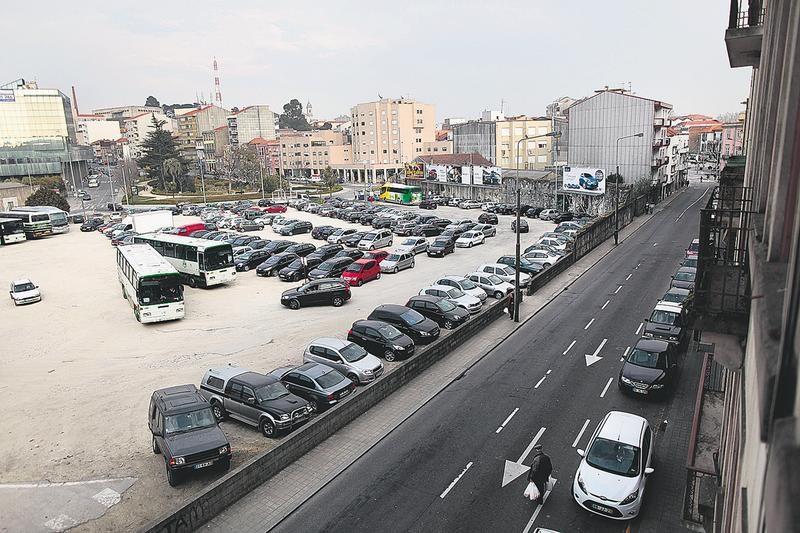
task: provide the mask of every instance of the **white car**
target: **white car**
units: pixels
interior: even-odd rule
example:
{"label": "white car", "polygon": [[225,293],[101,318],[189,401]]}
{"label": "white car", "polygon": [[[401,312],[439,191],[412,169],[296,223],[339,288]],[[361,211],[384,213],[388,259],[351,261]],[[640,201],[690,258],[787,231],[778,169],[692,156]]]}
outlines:
{"label": "white car", "polygon": [[578,453],[582,458],[574,477],[573,496],[580,506],[596,514],[619,520],[628,520],[636,517],[639,513],[645,490],[647,479],[654,471],[652,467],[654,444],[653,432],[647,420],[637,415],[616,411],[611,411],[606,415],[592,435],[586,450],[578,449]]}
{"label": "white car", "polygon": [[484,234],[485,237],[493,237],[497,235],[497,231],[495,226],[490,224],[481,224],[479,223],[473,227],[471,231],[478,231]]}
{"label": "white car", "polygon": [[467,294],[478,298],[482,302],[487,299],[487,293],[472,281],[463,276],[447,275],[434,281],[431,285],[440,285],[448,287],[454,287],[459,289]]}
{"label": "white car", "polygon": [[233,247],[232,252],[233,250],[233,256],[236,257],[246,252],[254,251],[253,250],[253,248],[249,246],[245,245],[241,246],[239,246]]}
{"label": "white car", "polygon": [[351,234],[356,233],[356,229],[346,228],[341,228],[336,230],[331,234],[326,239],[328,243],[335,244],[341,244],[341,241]]}
{"label": "white car", "polygon": [[488,202],[484,203],[480,206],[481,210],[485,212],[489,212],[497,205],[496,202]]}
{"label": "white car", "polygon": [[[491,263],[489,264],[484,264],[478,267],[477,271],[495,275],[504,281],[513,284],[516,279],[516,272],[513,267],[499,263]],[[530,275],[523,272],[519,272],[519,279],[520,287],[526,287],[530,281]]]}
{"label": "white car", "polygon": [[539,214],[539,219],[544,220],[550,220],[555,216],[559,215],[559,211],[554,209],[543,209]]}
{"label": "white car", "polygon": [[440,285],[435,285],[422,289],[418,295],[427,295],[440,297],[446,299],[455,305],[467,310],[471,314],[479,312],[482,306],[482,300],[474,296],[469,295],[465,293],[458,288]]}
{"label": "white car", "polygon": [[455,246],[460,247],[471,247],[475,245],[483,244],[485,240],[485,235],[480,231],[475,231],[471,230],[465,232],[455,240]]}
{"label": "white car", "polygon": [[524,253],[523,257],[533,262],[541,264],[546,268],[551,266],[557,262],[560,258],[558,255],[543,249],[533,249]]}
{"label": "white car", "polygon": [[283,218],[274,220],[271,227],[274,233],[279,233],[283,226],[298,221],[294,219]]}
{"label": "white car", "polygon": [[566,251],[567,247],[567,242],[564,240],[560,240],[555,238],[547,237],[541,237],[536,243],[550,246],[558,250]]}
{"label": "white car", "polygon": [[403,240],[396,248],[395,252],[409,252],[415,254],[428,252],[428,241],[423,237],[410,237]]}
{"label": "white car", "polygon": [[9,291],[11,298],[15,305],[21,305],[33,303],[41,301],[41,294],[38,286],[35,285],[30,279],[22,278],[11,282]]}
{"label": "white car", "polygon": [[473,200],[465,200],[459,204],[459,208],[466,209],[470,209],[479,208],[481,207],[481,203],[477,201]]}
{"label": "white car", "polygon": [[497,299],[501,299],[513,291],[514,289],[513,285],[503,280],[496,275],[483,272],[474,272],[466,275],[465,277],[469,280],[473,282],[479,287],[485,291],[487,295],[492,296]]}

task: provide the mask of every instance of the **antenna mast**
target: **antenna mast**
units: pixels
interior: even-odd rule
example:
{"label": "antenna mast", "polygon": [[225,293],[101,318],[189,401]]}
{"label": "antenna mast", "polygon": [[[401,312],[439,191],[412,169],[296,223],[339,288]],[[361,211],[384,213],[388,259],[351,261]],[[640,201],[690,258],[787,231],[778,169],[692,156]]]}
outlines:
{"label": "antenna mast", "polygon": [[213,59],[214,82],[215,86],[215,94],[214,98],[215,102],[219,107],[223,107],[223,102],[221,93],[219,73],[218,67],[218,63],[215,56]]}

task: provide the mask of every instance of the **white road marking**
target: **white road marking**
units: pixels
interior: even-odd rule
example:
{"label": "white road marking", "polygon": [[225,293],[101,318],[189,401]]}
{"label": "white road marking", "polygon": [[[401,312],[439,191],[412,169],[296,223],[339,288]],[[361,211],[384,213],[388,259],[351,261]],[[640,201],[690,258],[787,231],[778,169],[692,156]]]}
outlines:
{"label": "white road marking", "polygon": [[512,418],[519,410],[519,408],[515,408],[511,413],[499,427],[497,428],[496,433],[500,433]]}
{"label": "white road marking", "polygon": [[639,335],[644,323],[642,321],[637,329],[635,334],[638,336]]}
{"label": "white road marking", "polygon": [[607,300],[603,305],[601,308],[601,310],[604,310],[610,302],[610,300]]}
{"label": "white road marking", "polygon": [[546,374],[548,375],[551,374],[552,370],[550,369],[549,369]]}
{"label": "white road marking", "polygon": [[572,444],[572,447],[575,448],[578,444],[589,423],[590,423],[590,419],[586,419],[586,420],[583,425],[577,436]]}
{"label": "white road marking", "polygon": [[619,285],[617,289],[615,290],[614,294],[616,294],[620,291],[623,286],[624,285]]}
{"label": "white road marking", "polygon": [[631,347],[629,345],[625,350],[623,354],[623,357],[626,357],[630,351]]}
{"label": "white road marking", "polygon": [[593,364],[602,359],[603,358],[598,355],[606,343],[608,339],[603,339],[603,340],[593,354],[585,354],[585,358],[587,367]]}
{"label": "white road marking", "polygon": [[31,488],[54,487],[76,486],[103,483],[109,483],[117,481],[122,481],[136,478],[110,478],[82,481],[60,482],[21,483],[16,483],[0,484],[0,489],[18,489]]}
{"label": "white road marking", "polygon": [[108,487],[93,496],[91,497],[96,501],[107,508],[109,508],[115,505],[121,501],[121,495],[116,491]]}
{"label": "white road marking", "polygon": [[630,280],[631,276],[632,278],[632,273],[630,274],[625,278],[627,280],[625,281]]}
{"label": "white road marking", "polygon": [[567,348],[562,354],[562,355],[566,355],[569,350],[576,344],[576,340],[573,340],[569,346]]}
{"label": "white road marking", "polygon": [[700,197],[689,205],[686,209],[683,210],[675,220],[676,222],[693,206],[701,200],[710,189],[706,189]]}
{"label": "white road marking", "polygon": [[546,375],[545,375],[537,382],[534,388],[537,389],[539,389],[538,388],[546,378]]}
{"label": "white road marking", "polygon": [[464,469],[451,483],[440,496],[441,499],[444,499],[449,492],[473,464],[472,462],[469,462]]}
{"label": "white road marking", "polygon": [[653,247],[656,247],[657,246],[657,242],[654,242],[653,245]]}
{"label": "white road marking", "polygon": [[595,320],[593,317],[587,324],[584,328],[584,330],[587,330],[592,324]]}
{"label": "white road marking", "polygon": [[532,515],[528,523],[522,533],[529,533],[543,505],[547,500],[552,492],[557,482],[557,479],[553,478],[553,483],[551,489],[547,490],[543,498],[543,504],[537,506]]}
{"label": "white road marking", "polygon": [[531,442],[519,458],[518,457],[517,463],[523,463],[526,458],[545,431],[546,429],[545,427],[541,427]]}
{"label": "white road marking", "polygon": [[501,483],[501,487],[504,487],[521,475],[529,471],[529,467],[523,464],[523,462],[546,430],[545,426],[540,428],[540,429],[528,446],[520,456],[516,462],[505,460],[504,467],[503,478]]}
{"label": "white road marking", "polygon": [[603,399],[610,386],[613,381],[614,377],[610,378],[609,379],[600,396]]}

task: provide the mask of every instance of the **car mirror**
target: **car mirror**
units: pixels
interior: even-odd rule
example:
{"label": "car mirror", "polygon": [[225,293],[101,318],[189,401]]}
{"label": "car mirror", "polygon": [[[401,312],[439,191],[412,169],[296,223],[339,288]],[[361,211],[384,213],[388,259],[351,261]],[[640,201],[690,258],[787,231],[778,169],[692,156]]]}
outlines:
{"label": "car mirror", "polygon": [[161,431],[153,429],[152,432],[153,436],[163,436]]}
{"label": "car mirror", "polygon": [[255,398],[251,396],[246,399],[246,403],[253,404],[255,403]]}
{"label": "car mirror", "polygon": [[653,473],[654,473],[654,468],[650,467],[646,467],[648,468],[645,468],[644,473],[645,475],[649,475]]}
{"label": "car mirror", "polygon": [[581,449],[577,449],[576,451],[579,456],[584,457],[585,455],[585,450]]}

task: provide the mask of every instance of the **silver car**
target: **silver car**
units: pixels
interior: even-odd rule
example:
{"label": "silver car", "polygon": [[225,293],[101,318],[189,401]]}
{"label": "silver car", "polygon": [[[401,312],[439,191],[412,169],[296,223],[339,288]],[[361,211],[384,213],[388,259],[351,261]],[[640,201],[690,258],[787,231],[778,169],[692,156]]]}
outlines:
{"label": "silver car", "polygon": [[504,281],[494,274],[490,274],[483,272],[474,272],[466,275],[466,278],[472,281],[484,290],[487,294],[492,296],[497,299],[501,299],[513,291],[515,287],[510,283]]}
{"label": "silver car", "polygon": [[[514,268],[510,266],[498,263],[491,263],[479,266],[477,271],[495,275],[503,280],[512,284],[515,282],[516,276],[516,272]],[[530,275],[523,272],[519,272],[519,279],[520,287],[527,287],[530,281]]]}
{"label": "silver car", "polygon": [[476,297],[482,302],[486,300],[488,296],[486,292],[472,281],[462,276],[452,275],[447,275],[433,282],[432,285],[439,285],[457,288],[469,295]]}
{"label": "silver car", "polygon": [[380,264],[380,269],[382,273],[396,273],[407,268],[414,268],[415,264],[414,254],[410,252],[395,251],[389,254]]}
{"label": "silver car", "polygon": [[427,252],[428,248],[428,241],[423,237],[411,237],[404,239],[396,249],[395,252],[410,252],[414,254],[423,253]]}
{"label": "silver car", "polygon": [[303,357],[304,362],[314,362],[323,364],[336,369],[358,385],[364,384],[375,380],[383,373],[384,367],[381,361],[375,356],[369,353],[360,346],[349,341],[333,338],[320,338],[313,341],[306,347]]}
{"label": "silver car", "polygon": [[472,314],[479,312],[483,303],[480,298],[466,294],[458,288],[440,285],[435,285],[421,290],[419,294],[441,297],[446,299],[455,305],[460,307]]}
{"label": "silver car", "polygon": [[471,231],[479,231],[483,233],[485,237],[492,237],[496,236],[496,231],[497,231],[495,226],[490,224],[478,224],[472,228]]}

